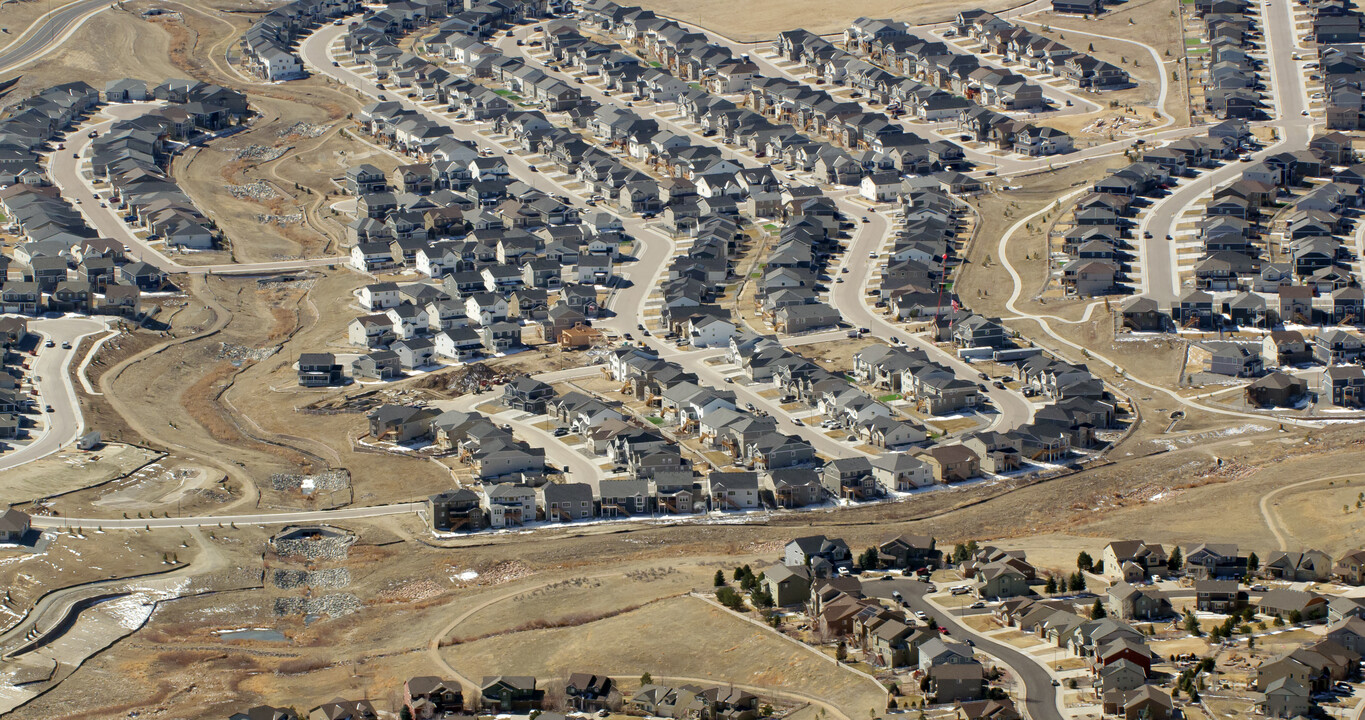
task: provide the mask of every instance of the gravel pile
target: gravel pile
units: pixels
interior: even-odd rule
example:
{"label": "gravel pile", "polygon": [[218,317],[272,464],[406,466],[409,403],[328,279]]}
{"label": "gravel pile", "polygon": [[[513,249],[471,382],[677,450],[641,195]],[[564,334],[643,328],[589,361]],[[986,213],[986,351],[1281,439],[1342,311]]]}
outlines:
{"label": "gravel pile", "polygon": [[321,537],[313,539],[286,539],[276,540],[274,544],[278,555],[289,557],[301,557],[312,560],[325,560],[346,559],[349,548],[355,541],[355,537]]}
{"label": "gravel pile", "polygon": [[277,588],[286,590],[304,587],[310,587],[328,589],[340,589],[348,586],[352,580],[348,568],[336,568],[310,571],[283,569],[276,569],[272,576],[272,582]]}
{"label": "gravel pile", "polygon": [[266,162],[277,159],[283,155],[286,150],[283,148],[269,147],[257,145],[250,145],[245,147],[235,149],[230,151],[235,160],[252,160]]}
{"label": "gravel pile", "polygon": [[281,616],[298,615],[324,615],[335,618],[358,612],[362,606],[358,597],[348,593],[340,593],[311,598],[302,598],[284,597],[275,599],[275,614]]}
{"label": "gravel pile", "polygon": [[276,474],[269,477],[272,488],[278,491],[288,491],[301,490],[306,483],[315,491],[329,492],[343,490],[350,486],[350,478],[349,471],[342,469],[336,469],[317,474],[308,475],[298,474]]}
{"label": "gravel pile", "polygon": [[236,199],[269,200],[281,197],[273,186],[264,181],[259,180],[247,184],[226,186],[229,192]]}
{"label": "gravel pile", "polygon": [[256,216],[257,221],[262,224],[273,224],[278,226],[282,226],[299,224],[303,222],[303,213],[292,213],[283,215],[261,214]]}
{"label": "gravel pile", "polygon": [[300,121],[280,131],[279,136],[283,138],[293,136],[304,138],[313,138],[318,137],[327,132],[329,126],[311,124]]}

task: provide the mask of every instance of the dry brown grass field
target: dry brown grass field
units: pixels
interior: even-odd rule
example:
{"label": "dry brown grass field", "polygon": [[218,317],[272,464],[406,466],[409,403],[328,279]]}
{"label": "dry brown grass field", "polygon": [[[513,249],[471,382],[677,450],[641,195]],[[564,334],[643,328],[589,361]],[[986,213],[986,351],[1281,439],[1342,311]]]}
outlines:
{"label": "dry brown grass field", "polygon": [[772,634],[742,621],[726,611],[695,598],[683,597],[657,602],[617,616],[575,627],[531,631],[496,637],[444,649],[444,657],[465,676],[473,677],[524,672],[542,678],[564,677],[582,667],[593,667],[613,676],[636,677],[646,673],[724,684],[728,682],[817,695],[840,707],[848,717],[859,717],[884,709],[885,693],[875,684],[816,657],[813,651],[778,639]]}

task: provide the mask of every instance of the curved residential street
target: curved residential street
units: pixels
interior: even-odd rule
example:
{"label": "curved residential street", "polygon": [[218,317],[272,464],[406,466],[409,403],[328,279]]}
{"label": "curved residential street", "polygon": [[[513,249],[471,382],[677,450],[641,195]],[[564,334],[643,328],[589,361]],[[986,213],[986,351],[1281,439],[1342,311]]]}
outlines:
{"label": "curved residential street", "polygon": [[[83,338],[106,331],[109,318],[67,316],[63,317],[36,319],[29,323],[30,332],[40,336],[36,357],[30,372],[30,379],[42,378],[33,382],[38,391],[36,407],[44,425],[40,428],[30,428],[31,439],[25,444],[0,456],[0,471],[8,470],[52,454],[76,440],[84,431],[84,421],[72,382],[71,370],[73,359]],[[44,347],[49,339],[55,343],[55,347]],[[60,347],[64,343],[70,343],[70,349]],[[44,407],[51,405],[53,411],[49,412]]]}

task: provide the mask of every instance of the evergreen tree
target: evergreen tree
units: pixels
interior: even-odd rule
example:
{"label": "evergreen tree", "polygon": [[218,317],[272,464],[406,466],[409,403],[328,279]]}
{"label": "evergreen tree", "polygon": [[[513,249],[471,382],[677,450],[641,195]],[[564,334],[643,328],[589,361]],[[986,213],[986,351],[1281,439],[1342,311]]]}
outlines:
{"label": "evergreen tree", "polygon": [[714,587],[723,587],[726,583],[725,576],[723,571],[718,569],[715,574],[714,579]]}
{"label": "evergreen tree", "polygon": [[1077,567],[1079,571],[1087,572],[1093,569],[1094,562],[1090,555],[1085,551],[1081,551],[1077,558]]}
{"label": "evergreen tree", "polygon": [[1248,558],[1247,565],[1249,572],[1254,572],[1259,569],[1260,561],[1255,552],[1251,552]]}
{"label": "evergreen tree", "polygon": [[1167,566],[1169,572],[1176,573],[1182,569],[1183,565],[1183,558],[1179,547],[1174,547],[1171,553],[1168,557]]}
{"label": "evergreen tree", "polygon": [[1055,594],[1058,590],[1056,577],[1049,575],[1044,588],[1045,593],[1050,595]]}
{"label": "evergreen tree", "polygon": [[1098,620],[1106,617],[1107,613],[1100,599],[1096,598],[1090,610],[1091,619]]}

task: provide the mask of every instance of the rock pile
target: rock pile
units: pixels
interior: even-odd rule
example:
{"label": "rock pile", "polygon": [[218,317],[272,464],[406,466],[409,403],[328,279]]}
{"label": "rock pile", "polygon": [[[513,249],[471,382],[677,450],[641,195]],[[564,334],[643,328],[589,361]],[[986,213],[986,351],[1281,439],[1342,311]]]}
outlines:
{"label": "rock pile", "polygon": [[277,198],[281,196],[273,186],[261,179],[250,183],[239,185],[228,185],[227,189],[234,198],[263,201]]}
{"label": "rock pile", "polygon": [[274,609],[276,615],[284,616],[301,614],[320,616],[324,615],[334,618],[358,612],[363,605],[357,596],[347,593],[339,593],[310,598],[286,597],[276,598]]}

